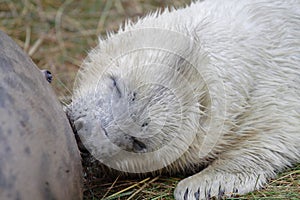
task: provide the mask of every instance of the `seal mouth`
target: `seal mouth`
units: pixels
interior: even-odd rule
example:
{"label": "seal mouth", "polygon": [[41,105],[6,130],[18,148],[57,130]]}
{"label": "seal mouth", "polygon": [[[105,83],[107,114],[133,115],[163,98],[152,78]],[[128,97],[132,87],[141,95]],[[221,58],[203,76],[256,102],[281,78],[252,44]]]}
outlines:
{"label": "seal mouth", "polygon": [[[130,136],[126,134],[126,136],[129,136],[130,140],[132,143],[131,148],[128,148],[128,147],[124,149],[124,148],[122,149],[136,153],[145,153],[147,150],[147,146],[142,142],[135,137],[134,136]],[[109,135],[106,129],[102,126],[101,127],[106,137],[109,139]]]}
{"label": "seal mouth", "polygon": [[142,142],[138,140],[134,137],[132,137],[133,143],[133,151],[137,153],[145,153],[147,149],[145,144]]}

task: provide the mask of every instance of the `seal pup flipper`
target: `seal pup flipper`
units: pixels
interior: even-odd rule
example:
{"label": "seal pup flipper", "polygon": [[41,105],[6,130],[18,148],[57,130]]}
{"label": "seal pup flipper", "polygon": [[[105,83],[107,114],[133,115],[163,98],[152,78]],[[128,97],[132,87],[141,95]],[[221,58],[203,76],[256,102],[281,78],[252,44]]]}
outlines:
{"label": "seal pup flipper", "polygon": [[[238,194],[244,194],[260,188],[263,184],[267,182],[267,178],[271,178],[275,176],[275,172],[280,165],[283,166],[284,158],[282,163],[280,159],[272,161],[277,155],[269,153],[267,148],[261,151],[254,146],[252,149],[243,149],[227,152],[202,171],[181,181],[177,186],[174,193],[176,199],[181,200],[190,200],[209,199],[213,197],[220,199],[225,196],[228,197]],[[253,150],[256,149],[256,152]]]}

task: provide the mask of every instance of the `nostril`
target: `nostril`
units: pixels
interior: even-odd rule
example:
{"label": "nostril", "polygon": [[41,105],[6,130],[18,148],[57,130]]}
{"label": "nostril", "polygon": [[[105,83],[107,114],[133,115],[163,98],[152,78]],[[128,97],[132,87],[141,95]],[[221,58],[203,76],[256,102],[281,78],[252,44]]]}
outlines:
{"label": "nostril", "polygon": [[79,119],[75,121],[74,120],[74,125],[76,130],[78,131],[83,128],[84,122],[84,120],[83,119]]}
{"label": "nostril", "polygon": [[133,149],[137,152],[145,152],[146,150],[146,145],[142,142],[138,140],[134,137],[132,137],[133,141]]}

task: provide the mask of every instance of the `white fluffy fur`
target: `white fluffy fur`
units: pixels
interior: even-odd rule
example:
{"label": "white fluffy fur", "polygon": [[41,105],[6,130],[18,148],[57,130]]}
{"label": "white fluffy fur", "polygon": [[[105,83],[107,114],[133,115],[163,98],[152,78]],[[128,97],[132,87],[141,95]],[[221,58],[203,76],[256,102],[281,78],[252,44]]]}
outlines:
{"label": "white fluffy fur", "polygon": [[[133,24],[129,22],[115,34],[110,34],[107,39],[100,39],[99,45],[89,53],[78,76],[73,101],[68,113],[84,143],[95,157],[115,168],[126,171],[141,173],[161,168],[171,172],[190,170],[205,166],[206,168],[183,180],[179,183],[174,193],[176,199],[202,199],[213,196],[231,195],[235,193],[243,194],[259,188],[278,172],[300,160],[300,6],[299,0],[204,0],[206,1],[193,3],[187,8],[151,14]],[[126,150],[135,148],[131,137],[124,136],[123,131],[130,135],[134,134],[147,148],[137,153],[120,153],[119,145]],[[139,126],[150,116],[141,109],[147,105],[152,118],[146,131],[140,131]],[[117,95],[109,76],[115,77],[122,97]],[[158,83],[171,90],[162,90],[162,96],[159,95],[159,89],[148,83]],[[137,91],[137,103],[128,104],[133,91]],[[136,120],[129,120],[128,107],[135,113]],[[169,145],[164,151],[154,151],[167,143],[161,142],[166,140]],[[155,102],[150,104],[148,98],[155,96]],[[158,135],[153,133],[157,130],[161,130]]]}

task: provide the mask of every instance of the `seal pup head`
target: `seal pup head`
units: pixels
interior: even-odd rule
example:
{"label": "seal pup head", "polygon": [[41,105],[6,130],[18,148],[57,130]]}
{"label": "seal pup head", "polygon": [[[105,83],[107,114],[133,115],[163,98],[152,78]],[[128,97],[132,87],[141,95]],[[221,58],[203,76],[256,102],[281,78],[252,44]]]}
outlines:
{"label": "seal pup head", "polygon": [[[174,50],[174,44],[167,44],[156,38],[162,38],[156,29],[154,35],[147,30],[140,30],[124,34],[118,38],[113,37],[101,42],[89,55],[85,61],[82,69],[79,73],[74,92],[73,100],[67,111],[68,115],[83,143],[93,156],[104,164],[117,170],[134,173],[141,173],[159,170],[170,166],[186,152],[199,130],[199,123],[201,115],[201,104],[205,91],[205,82],[199,78],[197,70],[189,60],[193,56],[191,51],[187,51],[190,47],[190,41],[183,36],[184,40],[181,45],[180,50]],[[144,42],[142,47],[136,40],[141,40],[146,37],[151,43]],[[197,59],[205,63],[198,53]],[[176,33],[170,32],[170,36],[175,37]]]}

